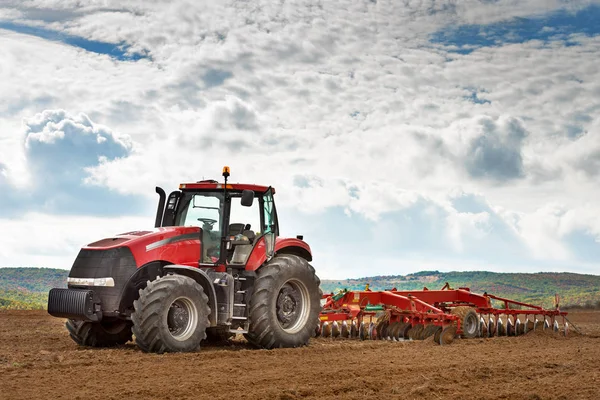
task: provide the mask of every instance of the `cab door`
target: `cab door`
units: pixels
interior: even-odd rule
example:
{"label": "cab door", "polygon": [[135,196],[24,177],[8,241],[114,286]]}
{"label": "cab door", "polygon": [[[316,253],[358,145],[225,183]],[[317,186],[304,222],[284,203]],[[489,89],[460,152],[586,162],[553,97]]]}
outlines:
{"label": "cab door", "polygon": [[266,249],[267,262],[274,256],[275,250],[275,239],[278,234],[278,226],[272,188],[269,188],[263,195],[262,204],[263,202],[263,230]]}

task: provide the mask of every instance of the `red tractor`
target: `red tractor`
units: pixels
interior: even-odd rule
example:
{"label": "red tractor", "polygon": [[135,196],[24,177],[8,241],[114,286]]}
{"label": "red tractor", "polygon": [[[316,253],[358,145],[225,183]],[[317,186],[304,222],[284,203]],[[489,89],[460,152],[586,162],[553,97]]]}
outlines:
{"label": "red tractor", "polygon": [[154,229],[124,233],[92,243],[81,249],[69,273],[67,289],[55,288],[49,292],[48,313],[54,316],[67,319],[66,326],[73,340],[81,346],[109,347],[126,343],[135,335],[136,344],[145,352],[194,351],[203,340],[226,340],[240,332],[251,344],[263,348],[295,347],[306,345],[319,324],[321,292],[319,279],[310,263],[312,259],[310,248],[301,235],[294,238],[280,238],[273,188],[265,186],[227,183],[230,172],[227,166],[223,169],[224,183],[211,180],[182,184],[167,197],[164,190],[157,187],[156,191],[160,196]]}

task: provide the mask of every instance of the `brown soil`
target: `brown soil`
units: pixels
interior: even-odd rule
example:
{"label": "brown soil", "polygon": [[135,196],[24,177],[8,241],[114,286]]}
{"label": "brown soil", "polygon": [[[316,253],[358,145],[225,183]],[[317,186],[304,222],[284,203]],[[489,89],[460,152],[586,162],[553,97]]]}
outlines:
{"label": "brown soil", "polygon": [[583,331],[586,335],[573,334],[567,338],[545,331],[537,331],[517,338],[458,339],[448,346],[434,345],[432,337],[425,341],[401,342],[318,339],[305,348],[266,351],[251,349],[241,340],[224,347],[204,347],[197,353],[156,355],[142,353],[132,343],[117,349],[80,348],[68,337],[62,320],[50,317],[44,312],[0,312],[0,399],[181,399],[185,398],[238,399],[296,399],[300,398],[357,399],[379,398],[396,399],[600,399],[600,312],[581,312],[569,314],[569,319]]}

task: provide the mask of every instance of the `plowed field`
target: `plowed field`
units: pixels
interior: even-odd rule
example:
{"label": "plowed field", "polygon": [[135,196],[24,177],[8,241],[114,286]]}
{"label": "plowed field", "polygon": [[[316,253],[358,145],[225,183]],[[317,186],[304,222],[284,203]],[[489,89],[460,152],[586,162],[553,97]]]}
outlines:
{"label": "plowed field", "polygon": [[80,348],[68,337],[62,320],[51,317],[44,312],[0,312],[0,399],[181,399],[185,398],[238,399],[288,399],[311,398],[336,399],[600,399],[600,312],[573,312],[568,318],[587,335],[572,334],[567,338],[548,332],[532,332],[522,337],[458,340],[448,346],[436,346],[432,341],[400,342],[315,339],[307,348],[266,351],[251,349],[241,340],[225,347],[204,347],[196,353],[155,355],[142,353],[132,343],[116,349],[98,349]]}

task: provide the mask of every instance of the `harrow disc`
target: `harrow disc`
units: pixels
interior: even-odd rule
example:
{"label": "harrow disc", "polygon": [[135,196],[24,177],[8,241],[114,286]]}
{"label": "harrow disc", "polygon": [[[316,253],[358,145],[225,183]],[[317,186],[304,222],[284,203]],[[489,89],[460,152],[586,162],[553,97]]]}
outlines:
{"label": "harrow disc", "polygon": [[378,340],[382,340],[385,338],[384,335],[384,326],[386,322],[384,321],[379,321],[376,326],[377,338]]}
{"label": "harrow disc", "polygon": [[368,328],[365,323],[366,322],[362,321],[359,326],[358,331],[358,336],[360,339],[361,340],[365,340],[368,336]]}
{"label": "harrow disc", "polygon": [[480,337],[488,337],[489,335],[488,329],[488,325],[485,321],[483,317],[484,316],[480,316]]}
{"label": "harrow disc", "polygon": [[389,321],[385,321],[383,325],[381,335],[383,340],[388,340],[390,336],[389,333],[389,328],[390,324]]}
{"label": "harrow disc", "polygon": [[443,330],[443,328],[441,327],[437,327],[437,330],[435,331],[433,339],[435,343],[440,344],[440,336]]}
{"label": "harrow disc", "polygon": [[512,322],[509,317],[507,317],[506,330],[506,336],[514,336],[514,326]]}
{"label": "harrow disc", "polygon": [[438,326],[437,326],[433,324],[427,324],[423,330],[422,331],[420,336],[420,340],[424,340],[434,335],[437,330]]}
{"label": "harrow disc", "polygon": [[394,339],[397,340],[403,340],[408,339],[408,331],[413,326],[409,323],[405,322],[399,322],[397,327],[395,331],[394,332]]}
{"label": "harrow disc", "polygon": [[559,331],[559,326],[558,321],[555,320],[553,325],[553,329],[556,333],[557,332]]}
{"label": "harrow disc", "polygon": [[524,324],[524,334],[528,333],[530,331],[534,330],[535,327],[535,323],[532,321],[528,319]]}
{"label": "harrow disc", "polygon": [[334,321],[332,324],[331,334],[332,338],[336,338],[339,337],[340,333],[340,328],[338,323],[336,322],[338,321]]}
{"label": "harrow disc", "polygon": [[566,322],[564,324],[564,336],[568,336],[569,328],[569,324],[570,323]]}
{"label": "harrow disc", "polygon": [[496,336],[506,336],[506,329],[502,320],[498,317],[496,324]]}
{"label": "harrow disc", "polygon": [[400,328],[401,323],[397,322],[392,322],[389,326],[387,330],[388,335],[390,339],[390,340],[397,341],[398,339],[398,335]]}
{"label": "harrow disc", "polygon": [[515,327],[515,335],[520,335],[524,334],[524,328],[525,324],[523,323],[517,318],[516,320]]}
{"label": "harrow disc", "polygon": [[494,319],[490,316],[488,320],[488,337],[492,337],[496,335],[496,323]]}
{"label": "harrow disc", "polygon": [[422,332],[424,328],[423,324],[414,324],[408,333],[409,339],[414,340],[419,340],[421,333]]}
{"label": "harrow disc", "polygon": [[350,331],[350,337],[353,338],[358,338],[359,334],[359,329],[356,321],[354,319],[351,324]]}
{"label": "harrow disc", "polygon": [[443,328],[439,336],[439,341],[437,342],[441,345],[446,345],[451,344],[454,340],[456,333],[456,327],[451,325],[444,328]]}
{"label": "harrow disc", "polygon": [[545,318],[544,317],[544,321],[543,328],[544,330],[549,328],[550,326],[547,319]]}
{"label": "harrow disc", "polygon": [[412,327],[413,326],[409,323],[405,323],[403,327],[401,328],[400,333],[400,337],[406,340],[409,339],[409,332]]}
{"label": "harrow disc", "polygon": [[318,324],[315,329],[314,336],[315,337],[317,337],[321,335],[321,324]]}
{"label": "harrow disc", "polygon": [[371,322],[369,325],[368,334],[370,340],[376,340],[377,338],[377,327],[375,323]]}
{"label": "harrow disc", "polygon": [[346,321],[343,321],[341,325],[341,337],[345,338],[349,338],[350,336],[350,330]]}
{"label": "harrow disc", "polygon": [[330,337],[332,332],[331,327],[331,326],[327,321],[325,322],[324,322],[322,326],[321,333],[322,337],[326,338]]}

